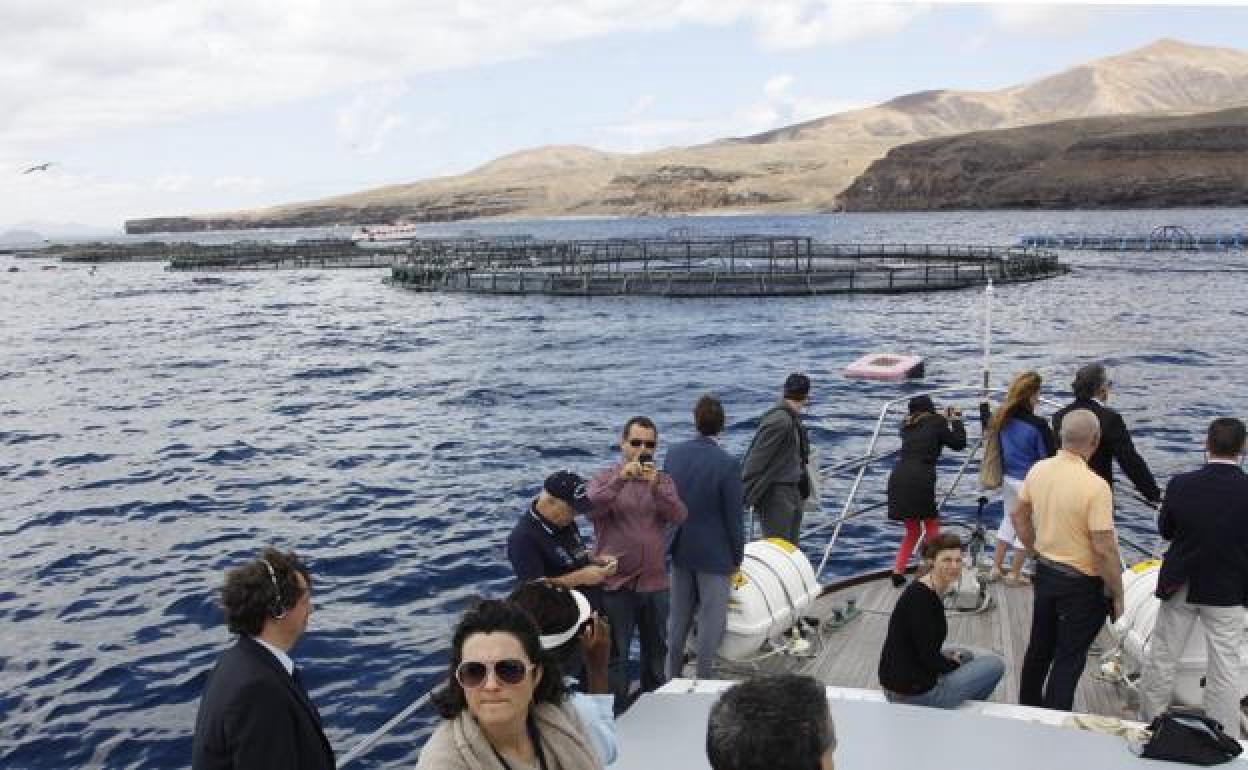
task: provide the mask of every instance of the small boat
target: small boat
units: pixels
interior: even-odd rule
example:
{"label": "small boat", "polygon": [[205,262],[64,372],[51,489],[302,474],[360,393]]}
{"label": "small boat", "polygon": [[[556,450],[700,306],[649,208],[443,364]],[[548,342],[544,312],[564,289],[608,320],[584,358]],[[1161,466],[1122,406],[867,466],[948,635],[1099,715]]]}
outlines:
{"label": "small boat", "polygon": [[919,378],[923,376],[925,364],[923,358],[915,355],[886,353],[870,353],[858,359],[845,368],[845,374],[847,378],[886,381],[899,381],[910,378]]}
{"label": "small boat", "polygon": [[404,224],[364,226],[351,235],[351,240],[358,242],[370,242],[403,241],[414,239],[419,235],[418,225],[408,223]]}

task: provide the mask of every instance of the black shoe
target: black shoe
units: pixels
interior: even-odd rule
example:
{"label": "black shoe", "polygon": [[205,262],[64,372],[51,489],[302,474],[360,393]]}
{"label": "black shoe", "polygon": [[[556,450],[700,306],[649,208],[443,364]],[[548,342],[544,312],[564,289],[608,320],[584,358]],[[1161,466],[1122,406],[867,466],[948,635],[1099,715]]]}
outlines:
{"label": "black shoe", "polygon": [[891,575],[891,579],[893,586],[898,588],[903,586],[906,582],[906,577],[902,574],[894,573]]}

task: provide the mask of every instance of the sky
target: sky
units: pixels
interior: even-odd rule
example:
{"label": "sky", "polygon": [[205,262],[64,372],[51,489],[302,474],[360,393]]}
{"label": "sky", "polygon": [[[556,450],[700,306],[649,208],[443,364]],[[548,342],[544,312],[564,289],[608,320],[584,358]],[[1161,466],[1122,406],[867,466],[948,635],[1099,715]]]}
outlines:
{"label": "sky", "polygon": [[[70,222],[113,233],[129,218],[210,213],[300,201],[467,171],[501,155],[543,145],[579,144],[610,151],[636,152],[750,134],[932,88],[988,90],[1011,86],[1169,37],[1197,44],[1247,48],[1248,5],[1224,2],[1201,5],[1120,5],[993,3],[845,2],[841,0],[91,0],[0,0],[0,232],[18,227],[49,231]],[[50,161],[47,171],[22,171]]]}

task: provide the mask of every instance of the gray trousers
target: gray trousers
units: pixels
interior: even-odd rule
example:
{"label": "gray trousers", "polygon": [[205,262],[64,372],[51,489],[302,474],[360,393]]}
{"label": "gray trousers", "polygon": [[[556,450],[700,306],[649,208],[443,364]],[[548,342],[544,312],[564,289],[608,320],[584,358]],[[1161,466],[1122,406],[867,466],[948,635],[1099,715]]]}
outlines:
{"label": "gray trousers", "polygon": [[802,502],[796,482],[791,484],[773,484],[755,507],[755,511],[759,518],[764,538],[779,537],[797,547],[803,514],[802,509]]}
{"label": "gray trousers", "polygon": [[1241,606],[1221,607],[1190,604],[1186,601],[1188,586],[1183,586],[1176,594],[1160,603],[1152,635],[1149,658],[1142,672],[1141,715],[1143,721],[1150,721],[1170,705],[1178,661],[1197,622],[1202,625],[1206,636],[1207,664],[1202,706],[1208,716],[1222,723],[1225,733],[1237,739],[1240,734],[1239,681],[1240,649],[1244,636],[1245,609]]}
{"label": "gray trousers", "polygon": [[723,638],[726,621],[727,606],[731,587],[730,576],[703,572],[691,572],[673,564],[671,580],[666,672],[668,679],[681,676],[684,652],[687,638],[696,614],[697,631],[696,640],[696,675],[698,679],[711,679],[712,665]]}

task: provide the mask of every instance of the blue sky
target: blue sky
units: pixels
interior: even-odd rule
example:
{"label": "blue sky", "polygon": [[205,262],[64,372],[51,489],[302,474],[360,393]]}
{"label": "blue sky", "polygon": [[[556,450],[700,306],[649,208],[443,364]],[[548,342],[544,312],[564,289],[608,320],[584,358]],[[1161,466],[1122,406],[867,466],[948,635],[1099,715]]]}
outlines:
{"label": "blue sky", "polygon": [[[79,222],[115,230],[125,218],[223,211],[313,198],[465,171],[507,152],[548,144],[580,144],[613,151],[640,151],[756,132],[926,89],[997,89],[1170,37],[1193,43],[1238,47],[1248,24],[1247,6],[846,3],[835,0],[529,0],[312,2],[303,0],[205,0],[192,4],[152,0],[0,0],[0,223],[0,231],[23,222]],[[48,173],[20,174],[27,164],[56,161]]]}

